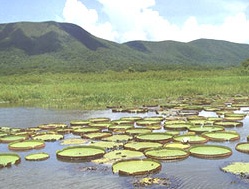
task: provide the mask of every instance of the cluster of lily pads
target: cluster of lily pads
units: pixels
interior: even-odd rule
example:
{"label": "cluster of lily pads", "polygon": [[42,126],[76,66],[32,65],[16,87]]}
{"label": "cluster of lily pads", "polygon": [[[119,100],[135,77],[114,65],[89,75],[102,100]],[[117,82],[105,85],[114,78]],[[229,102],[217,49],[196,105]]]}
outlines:
{"label": "cluster of lily pads", "polygon": [[[142,117],[134,115],[129,117],[122,117],[116,121],[106,117],[91,118],[87,120],[72,120],[69,125],[62,123],[49,123],[26,129],[6,127],[0,127],[0,143],[6,143],[9,149],[13,153],[0,153],[0,167],[4,167],[20,163],[21,159],[17,152],[45,148],[48,142],[60,141],[60,144],[66,146],[55,152],[58,160],[71,162],[78,161],[91,161],[97,164],[111,165],[113,172],[122,175],[142,175],[152,173],[160,172],[162,166],[161,161],[173,161],[186,159],[190,156],[201,158],[225,158],[232,155],[233,149],[225,146],[220,142],[229,141],[239,141],[241,135],[232,128],[243,126],[242,120],[247,116],[248,111],[241,111],[242,107],[249,107],[249,101],[248,97],[237,96],[222,102],[218,99],[211,99],[200,97],[192,99],[190,98],[182,98],[176,102],[172,102],[162,105],[149,105],[137,108],[111,107],[113,112],[119,112],[142,113],[150,111],[155,111],[158,115],[149,117]],[[49,158],[49,154],[42,152],[26,155],[25,160],[45,160]],[[249,142],[244,142],[237,143],[236,150],[240,152],[249,153]],[[200,116],[199,113],[203,110],[210,112],[215,112],[217,116],[209,117]],[[210,141],[217,142],[217,145],[207,143]]]}

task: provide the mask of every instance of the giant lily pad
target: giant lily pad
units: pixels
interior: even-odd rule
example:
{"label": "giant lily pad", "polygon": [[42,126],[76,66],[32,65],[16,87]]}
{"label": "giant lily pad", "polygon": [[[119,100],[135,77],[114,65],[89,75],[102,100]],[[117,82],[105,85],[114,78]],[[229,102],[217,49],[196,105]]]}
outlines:
{"label": "giant lily pad", "polygon": [[136,140],[141,141],[157,142],[161,143],[165,143],[171,141],[172,137],[172,135],[165,133],[144,133],[146,134],[141,134],[137,136],[136,135]]}
{"label": "giant lily pad", "polygon": [[92,142],[90,145],[101,147],[107,150],[111,149],[115,149],[118,148],[123,147],[123,143],[119,142],[111,141],[98,141],[96,142]]}
{"label": "giant lily pad", "polygon": [[82,138],[91,139],[97,139],[95,140],[106,138],[112,136],[112,134],[108,132],[96,132],[94,133],[88,133],[81,136]]}
{"label": "giant lily pad", "polygon": [[88,133],[92,133],[100,131],[100,129],[99,128],[89,127],[81,127],[83,128],[79,128],[72,131],[74,132],[71,132],[75,135],[82,135]]}
{"label": "giant lily pad", "polygon": [[126,149],[132,150],[143,151],[150,148],[157,148],[162,146],[162,144],[161,143],[153,142],[136,142],[132,141],[127,143],[124,145],[125,150]]}
{"label": "giant lily pad", "polygon": [[81,138],[67,138],[69,139],[64,139],[61,143],[61,145],[75,145],[84,144],[88,142],[88,140],[85,140]]}
{"label": "giant lily pad", "polygon": [[174,142],[172,143],[167,143],[163,146],[169,148],[176,148],[185,149],[183,150],[190,148],[190,144],[184,143],[186,144],[179,142]]}
{"label": "giant lily pad", "polygon": [[225,130],[225,128],[221,126],[192,126],[187,129],[191,132],[199,133],[198,134],[206,132],[210,132],[221,131]]}
{"label": "giant lily pad", "polygon": [[192,125],[189,124],[165,124],[164,127],[165,129],[172,130],[177,130],[181,131],[186,130]]}
{"label": "giant lily pad", "polygon": [[208,139],[204,137],[196,135],[184,134],[186,135],[181,135],[173,137],[173,140],[177,142],[187,143],[192,144],[202,144],[208,142]]}
{"label": "giant lily pad", "polygon": [[85,120],[72,120],[70,123],[71,126],[88,126],[90,122],[91,121]]}
{"label": "giant lily pad", "polygon": [[211,141],[234,141],[239,139],[240,137],[239,133],[235,132],[227,131],[220,131],[218,132],[207,132],[202,134],[202,136],[206,137],[207,138]]}
{"label": "giant lily pad", "polygon": [[113,164],[112,169],[114,173],[117,173],[121,175],[128,175],[126,176],[133,175],[142,175],[154,173],[159,172],[161,169],[161,163],[157,161],[153,160],[145,159],[142,160],[138,159],[133,159],[131,160],[125,160],[119,161]]}
{"label": "giant lily pad", "polygon": [[46,160],[50,157],[49,154],[45,153],[41,152],[43,153],[38,153],[30,154],[26,156],[25,155],[25,160],[30,161],[41,161]]}
{"label": "giant lily pad", "polygon": [[67,127],[67,125],[63,123],[51,123],[49,124],[45,124],[37,126],[41,129],[46,130],[51,130],[65,128]]}
{"label": "giant lily pad", "polygon": [[243,123],[242,122],[232,121],[218,121],[213,123],[215,124],[213,125],[217,125],[225,127],[238,127],[243,126]]}
{"label": "giant lily pad", "polygon": [[4,136],[0,138],[0,142],[3,143],[9,143],[17,141],[21,141],[26,140],[29,138],[28,135],[6,135],[8,136]]}
{"label": "giant lily pad", "polygon": [[228,172],[236,175],[242,176],[240,175],[249,175],[249,163],[247,162],[234,162],[220,169],[223,170],[224,172]]}
{"label": "giant lily pad", "polygon": [[192,156],[202,158],[224,158],[229,156],[232,155],[232,150],[229,148],[224,146],[214,145],[196,145],[198,146],[191,147],[189,151]]}
{"label": "giant lily pad", "polygon": [[131,140],[133,137],[129,135],[123,134],[119,134],[117,135],[113,135],[105,138],[102,140],[108,141],[112,141],[121,142]]}
{"label": "giant lily pad", "polygon": [[245,153],[249,153],[249,142],[241,142],[243,143],[238,143],[235,148],[237,151]]}
{"label": "giant lily pad", "polygon": [[156,119],[156,121],[152,120],[140,120],[136,122],[137,126],[151,126],[160,125],[161,123],[161,121],[157,121]]}
{"label": "giant lily pad", "polygon": [[75,161],[80,160],[90,160],[100,158],[105,154],[105,150],[102,148],[94,146],[75,146],[73,147],[67,147],[61,150],[58,150],[56,153],[57,158],[63,160]]}
{"label": "giant lily pad", "polygon": [[96,122],[98,123],[90,123],[89,126],[102,129],[106,129],[111,125],[113,125],[109,122],[98,122],[100,123]]}
{"label": "giant lily pad", "polygon": [[40,149],[45,147],[45,142],[42,140],[27,140],[23,141],[15,142],[9,144],[8,147],[11,150],[18,151],[29,150],[36,149]]}
{"label": "giant lily pad", "polygon": [[189,152],[183,150],[178,148],[156,148],[154,149],[149,149],[144,152],[146,156],[153,159],[164,160],[175,160],[184,159],[188,157],[189,156]]}
{"label": "giant lily pad", "polygon": [[126,159],[137,158],[142,157],[145,155],[142,152],[130,150],[116,150],[105,154],[104,157],[105,158],[109,160],[115,160],[113,161],[117,160]]}
{"label": "giant lily pad", "polygon": [[110,118],[104,117],[99,117],[97,118],[90,118],[89,121],[93,123],[98,123],[109,122],[110,120]]}
{"label": "giant lily pad", "polygon": [[152,117],[145,117],[144,120],[149,121],[160,121],[160,122],[164,120],[164,117],[162,116],[154,116]]}
{"label": "giant lily pad", "polygon": [[147,133],[151,133],[151,129],[145,128],[133,128],[131,129],[127,129],[126,132],[127,134],[134,135],[142,134]]}
{"label": "giant lily pad", "polygon": [[110,128],[107,128],[111,131],[115,131],[113,132],[118,131],[124,131],[124,132],[128,129],[134,128],[134,126],[133,125],[129,125],[122,124],[118,125],[112,125],[108,127]]}
{"label": "giant lily pad", "polygon": [[133,117],[124,117],[120,118],[120,120],[124,120],[131,121],[135,122],[136,121],[144,119],[141,117],[135,116]]}
{"label": "giant lily pad", "polygon": [[64,136],[60,134],[52,133],[47,133],[45,134],[40,134],[33,136],[33,139],[36,140],[40,140],[47,141],[47,142],[60,140],[64,138]]}
{"label": "giant lily pad", "polygon": [[21,161],[21,159],[19,155],[18,154],[8,153],[0,153],[0,168],[7,167],[8,167],[14,164],[19,164]]}

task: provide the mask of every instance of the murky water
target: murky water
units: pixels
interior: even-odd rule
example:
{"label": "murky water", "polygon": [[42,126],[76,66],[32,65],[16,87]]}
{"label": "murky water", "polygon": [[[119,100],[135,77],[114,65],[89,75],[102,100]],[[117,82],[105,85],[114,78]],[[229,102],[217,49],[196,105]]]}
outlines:
{"label": "murky water", "polygon": [[[90,162],[80,163],[70,163],[58,161],[55,154],[56,150],[64,148],[59,141],[54,142],[47,142],[44,149],[17,153],[22,157],[22,162],[17,166],[13,166],[9,168],[0,169],[0,188],[5,189],[44,188],[50,189],[65,188],[97,188],[133,188],[133,182],[138,178],[132,177],[122,177],[112,173],[111,167],[99,165],[96,170],[87,170],[86,168],[90,166],[97,166]],[[240,153],[235,150],[235,146],[239,141],[231,142],[218,143],[233,148],[233,155],[228,158],[213,160],[202,159],[190,157],[182,161],[170,162],[166,162],[162,163],[162,170],[154,176],[170,178],[173,183],[173,188],[192,189],[212,189],[216,188],[223,189],[244,189],[249,188],[249,184],[241,181],[233,175],[221,171],[220,167],[230,162],[237,161],[241,161],[248,162],[249,158],[249,154]],[[60,122],[69,124],[70,120],[85,119],[96,117],[108,117],[114,120],[122,117],[135,115],[126,113],[113,113],[109,110],[99,111],[72,111],[31,108],[0,108],[0,126],[7,126],[23,128],[31,127],[46,123]],[[47,161],[35,162],[25,161],[24,157],[28,154],[40,151],[50,153],[50,157]],[[240,141],[246,142],[246,138],[249,134],[249,118],[248,116],[243,120],[244,126],[236,129],[241,135]],[[8,152],[7,144],[0,144],[0,152]],[[144,114],[134,114],[142,117],[155,115],[154,111]],[[156,186],[156,188],[166,188],[161,186]]]}

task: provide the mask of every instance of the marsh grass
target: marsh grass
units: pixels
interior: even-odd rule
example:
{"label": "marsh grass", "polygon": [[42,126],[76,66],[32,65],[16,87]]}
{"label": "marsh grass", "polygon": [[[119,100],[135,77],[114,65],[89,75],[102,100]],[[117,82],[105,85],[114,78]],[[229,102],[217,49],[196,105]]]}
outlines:
{"label": "marsh grass", "polygon": [[202,95],[208,97],[218,96],[229,97],[237,94],[248,95],[249,91],[249,76],[243,74],[237,69],[231,70],[209,70],[203,71],[189,70],[161,71],[135,72],[117,72],[109,71],[102,73],[89,73],[79,74],[81,73],[54,74],[50,73],[0,76],[0,84],[1,88],[0,95],[0,101],[2,104],[17,105],[29,105],[39,107],[68,108],[95,109],[102,109],[108,106],[140,106],[144,104],[164,103],[182,96],[191,96]]}

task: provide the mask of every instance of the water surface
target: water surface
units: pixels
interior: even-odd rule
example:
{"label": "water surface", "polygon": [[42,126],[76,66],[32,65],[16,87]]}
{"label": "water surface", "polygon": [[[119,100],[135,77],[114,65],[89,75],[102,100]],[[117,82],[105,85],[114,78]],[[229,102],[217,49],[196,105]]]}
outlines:
{"label": "water surface", "polygon": [[[96,170],[87,170],[87,167],[96,167],[96,165],[90,162],[80,163],[74,163],[62,162],[56,159],[55,150],[65,148],[60,144],[60,140],[55,142],[46,142],[46,148],[39,150],[35,150],[17,153],[22,157],[22,161],[18,166],[14,166],[7,168],[0,169],[0,189],[46,188],[76,188],[97,188],[133,188],[133,182],[138,178],[134,177],[123,177],[112,173],[110,166],[98,165]],[[187,188],[212,189],[216,188],[223,189],[244,189],[249,188],[249,184],[241,181],[233,175],[221,171],[220,167],[230,162],[237,161],[241,161],[248,162],[249,158],[249,154],[240,153],[235,150],[235,146],[239,141],[234,142],[214,143],[224,145],[233,149],[233,155],[228,158],[222,159],[216,159],[209,160],[190,157],[182,161],[170,162],[163,162],[161,172],[152,176],[170,178],[173,183],[174,188]],[[112,113],[111,110],[93,111],[65,110],[58,110],[18,107],[20,108],[0,108],[0,126],[8,126],[21,128],[34,127],[46,123],[68,123],[72,120],[85,119],[96,117],[110,117],[112,120],[127,116],[139,116],[143,117],[157,115],[153,112],[142,114],[116,113]],[[28,154],[39,151],[49,153],[50,157],[48,160],[39,162],[31,162],[25,161],[24,157]],[[241,134],[240,142],[245,142],[246,138],[249,134],[249,117],[247,116],[243,121],[245,126],[238,128],[232,128]],[[6,144],[0,144],[0,152],[9,152]],[[162,186],[151,187],[154,188],[166,188]],[[66,138],[72,136],[67,134]],[[205,115],[205,111],[201,113]]]}

